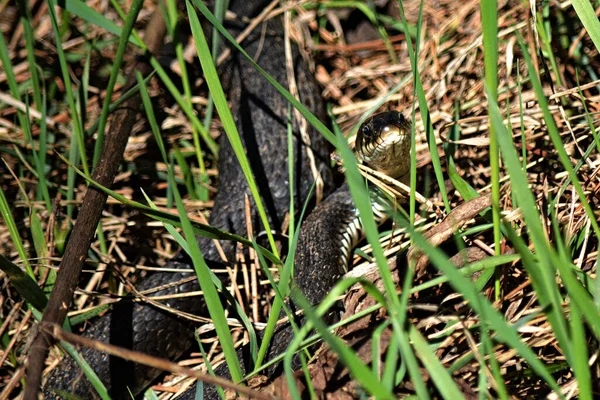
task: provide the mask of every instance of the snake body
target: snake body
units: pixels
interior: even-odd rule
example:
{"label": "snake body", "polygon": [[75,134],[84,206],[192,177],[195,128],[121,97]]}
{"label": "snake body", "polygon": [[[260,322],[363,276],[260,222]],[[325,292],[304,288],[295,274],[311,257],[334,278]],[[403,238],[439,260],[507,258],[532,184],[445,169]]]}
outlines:
{"label": "snake body", "polygon": [[[350,252],[363,237],[363,228],[359,213],[353,201],[348,185],[344,184],[317,206],[302,224],[298,240],[294,271],[294,283],[312,305],[318,305],[348,269]],[[367,119],[361,126],[357,134],[356,147],[357,158],[366,165],[379,171],[385,171],[390,177],[403,181],[407,180],[410,167],[410,141],[411,123],[399,112],[391,111],[375,115]],[[266,361],[282,353],[294,338],[294,332],[290,324],[284,324],[279,327],[272,339]],[[369,193],[374,217],[377,223],[383,223],[388,217],[393,204],[377,187],[372,187]],[[203,399],[220,399],[215,386],[205,385]],[[273,377],[280,372],[280,365],[275,364],[260,373]],[[224,362],[215,370],[216,374],[228,379],[231,377]],[[180,399],[185,400],[196,399],[194,390],[189,390]],[[334,311],[325,316],[326,322],[331,322],[335,315]],[[297,326],[303,325],[304,321],[303,317],[296,317]],[[249,358],[240,350],[237,357],[242,360]],[[299,359],[294,359],[293,367],[299,368]],[[291,301],[290,309],[298,309]],[[245,373],[248,368],[242,364]]]}
{"label": "snake body", "polygon": [[[228,91],[238,131],[242,139],[272,227],[279,229],[290,207],[287,167],[287,139],[288,103],[266,80],[259,76],[253,66],[240,55],[235,55],[223,69],[222,80]],[[150,305],[125,299],[116,304],[110,312],[100,318],[85,332],[85,336],[160,357],[176,359],[192,346],[194,324]],[[219,155],[219,184],[213,210],[208,221],[211,226],[243,236],[247,235],[245,208],[245,197],[252,198],[243,173],[228,141],[222,136]],[[130,392],[136,395],[160,374],[159,370],[129,363],[96,351],[83,349],[82,354],[115,399],[130,398]],[[297,124],[294,128],[294,145],[296,210],[301,208],[314,181],[307,149],[313,149],[316,170],[321,174],[325,192],[330,191],[332,186],[332,175],[329,166],[330,149],[326,141],[309,126],[308,131],[310,143],[303,144]],[[257,62],[279,82],[287,86],[286,66],[282,26],[276,18],[267,22],[265,30],[258,29],[243,42],[248,54],[257,55]],[[85,398],[92,398],[93,389],[72,360],[65,358],[61,366],[53,371],[44,386],[45,398],[55,398],[54,389],[63,390]],[[314,114],[323,120],[325,109],[318,86],[295,46],[292,57],[300,100]],[[154,273],[137,286],[140,291],[171,284],[193,276],[188,272],[175,273]],[[199,298],[168,299],[164,304],[173,309],[196,315],[206,315],[205,303]],[[239,16],[253,18],[264,8],[264,1],[232,1],[230,9]],[[212,239],[198,238],[201,251],[209,266],[223,267],[223,262]],[[192,281],[164,288],[153,295],[161,296],[200,290],[197,281]],[[170,269],[194,269],[185,254],[181,253],[166,266]],[[220,242],[227,260],[235,260],[235,243]],[[251,203],[251,219],[257,233],[264,229],[255,211],[256,207]],[[232,34],[242,30],[234,26]]]}
{"label": "snake body", "polygon": [[[269,216],[271,227],[280,227],[289,207],[289,187],[287,169],[287,125],[288,103],[267,81],[257,75],[252,65],[240,56],[234,56],[222,76],[229,93],[233,113]],[[347,186],[342,186],[317,207],[302,224],[295,267],[294,282],[313,305],[317,304],[346,271],[350,250],[361,234],[360,221]],[[97,320],[84,334],[89,337],[167,359],[175,359],[192,347],[194,324],[152,305],[125,299],[116,304],[113,310]],[[389,112],[372,117],[362,125],[357,138],[357,154],[367,164],[398,177],[408,172],[408,148],[407,141],[410,125],[399,112]],[[209,225],[244,236],[246,232],[245,197],[251,198],[248,186],[228,140],[222,138],[219,156],[220,183]],[[122,399],[137,395],[160,374],[159,370],[127,362],[90,349],[83,349],[82,354],[115,399]],[[304,202],[314,181],[313,170],[320,171],[325,193],[332,192],[333,180],[328,161],[330,149],[322,136],[308,127],[309,143],[303,143],[296,125],[294,131],[294,155],[296,162],[296,181],[294,185],[298,210]],[[267,23],[264,38],[258,31],[243,42],[248,54],[259,54],[257,62],[271,75],[286,87],[287,80],[282,26],[275,18]],[[65,359],[60,367],[54,370],[44,386],[45,398],[56,398],[56,389],[69,392],[84,398],[91,398],[93,390],[72,359]],[[324,106],[318,87],[296,48],[292,47],[293,64],[301,102],[314,114],[323,119]],[[173,284],[190,277],[189,272],[153,273],[138,285],[139,291],[165,286],[154,295],[162,296],[200,290],[196,280]],[[206,315],[205,304],[198,298],[166,300],[166,306],[189,314]],[[267,359],[282,352],[290,341],[293,333],[289,326],[283,326],[275,333]],[[239,16],[252,17],[262,10],[263,1],[232,1],[230,9]],[[209,266],[224,266],[213,240],[198,238],[201,251]],[[190,260],[182,252],[167,265],[168,269],[192,269]],[[227,260],[235,260],[235,243],[220,242]],[[215,387],[206,385],[204,398],[217,398]],[[253,210],[251,217],[256,232],[264,229]],[[217,373],[228,377],[227,369],[222,366]],[[181,397],[193,399],[193,390]],[[306,154],[309,148],[314,155],[313,159]],[[382,207],[374,206],[377,215]],[[266,373],[274,373],[276,366]]]}

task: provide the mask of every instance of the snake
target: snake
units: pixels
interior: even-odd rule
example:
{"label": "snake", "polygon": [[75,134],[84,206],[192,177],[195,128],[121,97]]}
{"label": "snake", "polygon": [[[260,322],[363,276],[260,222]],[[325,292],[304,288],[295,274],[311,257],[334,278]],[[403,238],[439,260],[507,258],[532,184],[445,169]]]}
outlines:
{"label": "snake", "polygon": [[[347,185],[335,188],[330,155],[333,148],[311,125],[303,127],[295,120],[293,124],[292,140],[295,174],[291,184],[287,173],[289,105],[286,99],[269,83],[257,74],[254,66],[240,54],[234,54],[220,70],[222,82],[227,91],[236,125],[246,151],[271,227],[281,227],[291,205],[289,190],[293,188],[295,209],[301,209],[317,179],[321,184],[325,198],[302,223],[299,234],[294,272],[294,282],[312,304],[318,304],[347,270],[351,250],[362,235],[361,222]],[[190,350],[195,342],[194,331],[196,324],[168,310],[172,309],[187,315],[208,315],[206,306],[200,297],[173,297],[163,302],[161,308],[150,302],[138,301],[133,296],[123,298],[85,330],[84,336],[158,357],[175,360]],[[400,112],[392,111],[372,116],[361,125],[356,137],[356,155],[363,163],[399,179],[409,171],[410,123]],[[225,136],[221,135],[218,161],[219,183],[208,225],[242,236],[247,236],[247,198],[252,199],[250,189],[231,145]],[[124,399],[138,396],[162,373],[158,369],[126,361],[93,349],[83,348],[80,353],[107,389],[112,399]],[[268,74],[285,86],[289,83],[285,55],[286,46],[281,22],[274,18],[264,22],[263,30],[256,30],[244,40],[245,49]],[[200,290],[197,280],[191,278],[192,262],[182,250],[164,268],[178,272],[154,272],[136,285],[138,292],[160,287],[153,295],[163,297]],[[50,373],[43,387],[44,398],[53,399],[66,392],[86,399],[98,396],[75,362],[66,356],[59,366]],[[291,43],[293,74],[297,83],[299,101],[321,121],[326,120],[324,101],[314,77],[296,45]],[[213,239],[197,237],[198,245],[209,267],[221,269],[236,258],[236,243],[221,240],[218,246]],[[229,9],[238,16],[253,18],[261,12],[265,5],[263,0],[233,0]],[[267,356],[267,360],[284,351],[294,332],[285,324],[276,331]],[[264,230],[255,205],[251,199],[250,217],[255,233]],[[386,205],[376,193],[373,197],[373,211],[380,220],[384,218]],[[214,386],[205,385],[205,398],[218,398]],[[244,24],[234,24],[229,31],[234,34],[242,31]],[[182,394],[183,399],[194,398],[194,390]],[[227,368],[221,367],[216,373],[228,377]],[[278,373],[275,365],[268,373]]]}

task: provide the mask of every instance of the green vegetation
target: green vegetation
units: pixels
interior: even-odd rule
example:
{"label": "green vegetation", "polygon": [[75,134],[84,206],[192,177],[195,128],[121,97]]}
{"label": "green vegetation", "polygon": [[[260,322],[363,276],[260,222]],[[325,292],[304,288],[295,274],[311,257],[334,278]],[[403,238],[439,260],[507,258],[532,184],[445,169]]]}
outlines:
{"label": "green vegetation", "polygon": [[[357,386],[377,399],[401,396],[457,398],[468,395],[495,398],[577,394],[582,399],[596,398],[600,389],[593,379],[600,334],[599,291],[596,275],[599,236],[597,188],[600,141],[597,134],[599,22],[588,0],[573,0],[573,8],[544,5],[532,16],[527,3],[512,2],[499,8],[495,0],[483,0],[477,5],[442,0],[436,7],[417,1],[400,3],[393,18],[371,2],[335,1],[301,3],[291,8],[296,34],[316,59],[316,72],[328,98],[331,121],[320,121],[285,87],[268,75],[223,27],[224,2],[218,1],[216,17],[200,0],[188,0],[184,11],[172,0],[163,4],[179,77],[148,53],[154,74],[124,93],[122,65],[147,48],[133,27],[145,10],[136,0],[124,12],[114,0],[105,15],[81,1],[47,2],[48,15],[37,20],[22,1],[17,40],[0,35],[0,217],[0,268],[8,285],[3,285],[0,335],[7,396],[16,396],[26,382],[17,374],[24,366],[28,321],[39,318],[56,277],[55,271],[87,184],[106,192],[111,197],[86,265],[96,269],[84,275],[66,329],[106,311],[106,293],[124,296],[123,283],[107,272],[108,265],[122,265],[121,275],[130,277],[137,262],[156,266],[180,247],[190,254],[219,344],[234,381],[243,383],[277,361],[283,363],[291,396],[300,399],[291,358],[300,351],[308,389],[314,396],[316,389],[310,382],[311,346],[323,342],[335,353]],[[300,224],[307,209],[291,211],[287,251],[284,255],[271,227],[216,69],[219,40],[234,45],[289,102],[291,121],[294,108],[335,147],[365,228],[366,242],[356,253],[354,265],[376,264],[380,281],[351,277],[340,280],[318,307],[312,307],[290,283]],[[412,169],[406,209],[393,210],[393,224],[376,227],[364,177],[346,140],[369,114],[379,109],[400,109],[413,120]],[[234,241],[255,251],[259,266],[261,313],[255,321],[249,299],[234,298],[246,334],[258,369],[242,374],[236,354],[239,329],[229,320],[218,292],[231,290],[227,271],[209,271],[194,235]],[[249,239],[202,224],[210,210],[218,153],[215,133],[223,131],[242,167],[268,239],[268,249]],[[114,187],[105,189],[90,178],[116,106],[138,91],[143,101],[146,132],[136,132]],[[284,301],[290,295],[304,306],[307,324],[297,328],[287,352],[265,364],[264,357],[282,307],[291,316]],[[491,208],[475,215],[442,246],[430,244],[427,233],[460,204],[491,193]],[[357,51],[339,39],[333,11],[353,9],[371,24],[379,39]],[[321,319],[351,287],[359,286],[375,301],[346,320],[329,327]],[[346,327],[369,314],[378,325],[365,330],[375,354],[366,359],[331,328]],[[181,32],[190,32],[205,84],[200,102]],[[419,270],[417,259],[409,259],[400,275],[390,267],[395,256],[404,260],[409,246],[428,256],[429,267]],[[128,260],[141,247],[136,237],[151,221],[155,222],[143,245],[158,245],[156,254]],[[458,268],[449,257],[476,247],[486,254]],[[157,86],[169,95],[175,107],[156,113]],[[103,398],[109,398],[101,383],[79,357],[78,361]],[[158,182],[148,183],[142,157],[158,171]],[[213,43],[207,41],[199,20],[204,19],[214,26]],[[255,324],[264,323],[266,341],[258,343]],[[430,199],[431,208],[417,202],[418,191]],[[289,181],[294,183],[293,155],[290,148]],[[148,137],[157,143],[158,154],[151,154]],[[77,358],[76,349],[64,342],[67,352]]]}

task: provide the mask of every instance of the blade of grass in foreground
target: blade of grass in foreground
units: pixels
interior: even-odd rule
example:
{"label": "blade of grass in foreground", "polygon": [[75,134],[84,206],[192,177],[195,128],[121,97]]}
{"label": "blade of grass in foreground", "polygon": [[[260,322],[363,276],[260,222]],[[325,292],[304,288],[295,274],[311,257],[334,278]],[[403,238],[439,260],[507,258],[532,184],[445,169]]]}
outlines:
{"label": "blade of grass in foreground", "polygon": [[308,121],[312,126],[316,129],[331,143],[337,147],[337,139],[333,133],[317,118],[299,101],[287,90],[260,67],[254,60],[235,40],[217,20],[205,5],[199,0],[191,0],[195,6],[203,15],[256,69],[266,80],[274,86],[276,90],[290,102]]}
{"label": "blade of grass in foreground", "polygon": [[112,96],[117,79],[119,75],[123,59],[129,40],[135,22],[143,4],[144,0],[132,0],[129,11],[125,20],[117,49],[113,61],[111,72],[108,83],[106,87],[106,93],[100,116],[96,142],[95,142],[93,158],[93,166],[97,163],[102,150],[104,141],[106,124],[108,119],[110,105],[112,102]]}
{"label": "blade of grass in foreground", "polygon": [[[498,26],[497,11],[498,5],[496,0],[481,0],[480,11],[482,27],[485,74],[485,78],[488,90],[488,95],[497,103],[498,93],[497,89],[498,83]],[[494,127],[490,122],[489,127],[489,152],[491,173],[492,199],[492,216],[494,227],[494,246],[495,254],[499,256],[501,249],[501,243],[502,235],[500,229],[500,173],[499,152],[497,140],[497,134]],[[499,269],[496,274],[495,285],[495,297],[497,301],[501,295]]]}
{"label": "blade of grass in foreground", "polygon": [[[428,143],[436,178],[445,207],[447,214],[451,211],[450,205],[447,194],[443,188],[445,187],[443,174],[432,123],[429,110],[418,67],[417,55],[415,52],[410,35],[406,35],[407,47],[412,69],[415,88],[419,105],[421,116],[426,133]],[[408,23],[405,17],[403,4],[400,0],[398,1],[401,18],[405,28],[405,32],[409,32]]]}
{"label": "blade of grass in foreground", "polygon": [[[569,294],[572,299],[579,302],[579,306],[597,337],[600,335],[600,317],[588,296],[587,292],[573,275],[570,267],[557,257],[556,253],[546,241],[539,217],[532,194],[525,190],[516,191],[528,229],[531,233],[538,257],[545,261],[542,265],[551,266],[558,269]],[[540,82],[536,74],[529,55],[524,53],[523,55],[527,65],[532,85],[534,89],[543,114],[549,134],[561,162],[568,173],[585,211],[594,230],[596,237],[600,237],[597,221],[564,147],[553,118],[551,114]],[[545,288],[551,288],[549,292],[553,309],[549,313],[549,318],[560,345],[569,347],[563,349],[570,365],[574,364],[570,347],[571,343],[566,336],[566,324],[564,315],[560,312],[560,304],[562,303],[553,271],[547,271],[549,268],[542,268]],[[517,159],[510,137],[507,135],[503,144],[502,151],[505,158],[509,157],[512,161],[506,160],[511,175],[511,181],[515,187],[527,187],[527,181],[523,171],[513,165]],[[501,120],[496,111],[491,115],[497,125],[502,126]],[[524,48],[522,39],[519,44]]]}
{"label": "blade of grass in foreground", "polygon": [[362,225],[368,241],[371,245],[373,253],[379,269],[387,297],[387,304],[385,305],[389,312],[393,327],[393,332],[397,336],[402,357],[406,364],[418,396],[423,399],[429,398],[428,392],[422,378],[418,363],[409,342],[407,333],[404,328],[404,322],[406,318],[406,311],[396,293],[396,288],[383,250],[379,241],[378,230],[374,218],[370,195],[359,172],[356,159],[342,135],[338,133],[339,152],[344,164],[346,178],[353,201],[359,212]]}
{"label": "blade of grass in foreground", "polygon": [[[315,181],[309,192],[298,220],[297,227],[293,230],[295,235],[291,238],[287,255],[282,269],[280,273],[279,282],[275,291],[277,295],[274,300],[267,325],[264,331],[263,340],[260,347],[256,362],[256,369],[261,367],[267,352],[278,321],[281,309],[283,308],[287,315],[291,316],[287,306],[284,302],[284,297],[288,295],[289,291],[290,280],[292,275],[297,245],[300,231],[300,227],[305,215],[316,184]],[[292,328],[297,329],[291,317]],[[265,275],[270,273],[266,268]]]}
{"label": "blade of grass in foreground", "polygon": [[525,173],[521,168],[521,163],[518,157],[510,135],[502,123],[502,117],[497,105],[491,96],[487,96],[491,106],[490,118],[498,134],[498,140],[504,162],[508,170],[513,189],[517,188],[514,192],[523,215],[529,233],[540,261],[536,268],[532,268],[532,282],[537,293],[542,307],[548,307],[547,314],[561,348],[565,354],[567,360],[571,360],[571,343],[567,335],[567,328],[561,305],[563,301],[556,281],[554,267],[558,261],[555,251],[548,243],[545,236],[533,195],[530,191],[525,189],[529,186]]}
{"label": "blade of grass in foreground", "polygon": [[587,31],[589,35],[596,47],[596,49],[600,51],[600,22],[589,0],[572,0],[571,2],[576,12]]}
{"label": "blade of grass in foreground", "polygon": [[198,56],[210,91],[216,108],[227,136],[245,176],[267,235],[273,254],[278,255],[278,251],[261,198],[243,146],[216,70],[210,51],[195,10],[188,1],[186,3],[190,25],[196,46]]}
{"label": "blade of grass in foreground", "polygon": [[352,349],[347,346],[343,341],[330,332],[330,328],[326,326],[322,319],[327,310],[335,304],[337,297],[343,294],[348,288],[357,283],[361,283],[367,292],[382,304],[386,301],[374,285],[370,282],[360,278],[343,279],[335,285],[315,310],[305,297],[297,288],[293,290],[292,296],[304,311],[308,321],[295,336],[284,357],[284,368],[290,393],[294,399],[300,399],[291,367],[293,356],[303,339],[313,327],[315,328],[348,369],[352,377],[366,390],[377,398],[386,399],[395,398],[379,382],[377,378]]}
{"label": "blade of grass in foreground", "polygon": [[[190,250],[190,254],[198,279],[208,310],[216,331],[232,377],[234,382],[241,382],[243,375],[233,342],[233,341],[225,315],[224,309],[215,286],[210,277],[210,271],[199,249],[190,220],[187,216],[186,212],[182,199],[176,186],[174,185],[173,192],[181,220],[183,231]],[[170,184],[173,185],[175,181],[173,171],[169,168]]]}
{"label": "blade of grass in foreground", "polygon": [[442,397],[449,400],[460,399],[463,395],[448,372],[437,357],[430,348],[429,344],[413,324],[410,324],[409,336],[422,362],[426,367],[429,372],[432,379]]}
{"label": "blade of grass in foreground", "polygon": [[[138,73],[136,77],[140,86],[140,92],[150,126],[164,161],[166,165],[169,165],[166,150],[160,134],[159,128],[153,112],[151,100],[142,79],[141,75]],[[246,328],[250,338],[251,348],[256,354],[256,334],[252,325],[240,304],[234,298],[229,299],[234,306],[243,324]],[[174,228],[172,224],[163,224],[176,240],[181,247],[190,255],[192,250],[189,246],[188,243]],[[216,288],[220,290],[224,296],[228,297],[228,293],[223,284],[213,272],[212,270],[208,269],[208,272],[212,281]],[[152,208],[156,208],[147,196],[146,198]],[[261,255],[260,249],[253,243],[258,254]],[[170,184],[174,186],[171,179]],[[172,172],[172,165],[170,169]]]}
{"label": "blade of grass in foreground", "polygon": [[549,386],[562,398],[561,391],[555,380],[537,356],[521,339],[516,329],[507,322],[504,318],[490,303],[487,299],[481,296],[479,291],[469,279],[447,259],[446,255],[439,249],[427,242],[420,233],[415,230],[401,214],[397,214],[396,219],[399,223],[403,227],[410,233],[418,247],[423,253],[427,254],[433,265],[446,276],[454,289],[463,295],[470,305],[480,317],[496,334],[495,340],[502,342],[516,351]]}
{"label": "blade of grass in foreground", "polygon": [[[578,394],[580,399],[592,399],[591,373],[588,364],[589,356],[587,348],[588,344],[586,339],[584,322],[582,318],[582,314],[577,305],[580,302],[572,301],[570,304],[570,319],[569,323],[571,336],[573,340],[574,363],[570,365],[573,371],[578,384],[579,393]],[[561,227],[555,213],[551,213],[551,225],[553,229],[555,241],[559,257],[563,260],[564,264],[568,266],[572,263],[570,249],[565,245],[561,231]],[[566,271],[572,278],[575,273]],[[572,285],[569,279],[569,284],[566,280],[564,285]],[[589,232],[589,228],[582,232]],[[587,275],[580,271],[580,275]]]}
{"label": "blade of grass in foreground", "polygon": [[541,109],[548,131],[549,135],[556,150],[560,161],[567,172],[577,193],[589,219],[592,225],[595,235],[600,238],[600,229],[594,213],[588,201],[585,193],[571,163],[570,159],[566,151],[555,122],[550,112],[548,102],[544,94],[541,83],[536,73],[530,57],[526,50],[525,44],[519,36],[519,43],[523,51],[523,56],[526,62],[532,85]]}

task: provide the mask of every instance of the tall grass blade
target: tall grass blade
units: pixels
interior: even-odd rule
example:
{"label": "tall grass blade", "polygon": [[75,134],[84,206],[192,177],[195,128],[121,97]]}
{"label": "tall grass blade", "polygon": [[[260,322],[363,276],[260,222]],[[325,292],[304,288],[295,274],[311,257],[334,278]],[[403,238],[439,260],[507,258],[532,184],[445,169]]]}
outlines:
{"label": "tall grass blade", "polygon": [[115,85],[117,81],[125,52],[134,26],[144,1],[145,0],[133,0],[130,5],[130,9],[123,27],[116,52],[114,56],[111,72],[106,88],[106,93],[100,116],[97,137],[95,143],[93,158],[93,166],[98,162],[103,146],[106,126]]}
{"label": "tall grass blade", "polygon": [[589,0],[572,0],[571,2],[576,12],[587,31],[594,44],[596,47],[596,49],[600,51],[600,22]]}
{"label": "tall grass blade", "polygon": [[17,266],[4,256],[0,254],[0,270],[7,274],[10,279],[10,283],[17,291],[26,302],[34,307],[39,311],[43,311],[47,303],[47,298],[36,282],[29,275],[24,272]]}
{"label": "tall grass blade", "polygon": [[277,247],[273,236],[268,217],[266,213],[252,172],[243,146],[221,84],[203,32],[195,10],[188,1],[186,3],[190,24],[196,45],[198,56],[209,88],[226,134],[237,158],[241,168],[244,173],[267,235],[273,254],[278,255]]}

